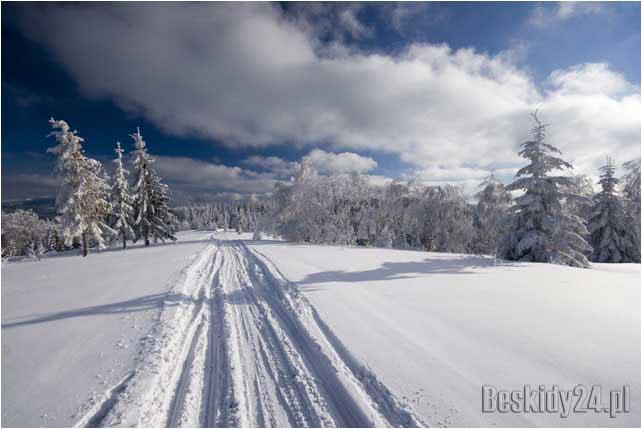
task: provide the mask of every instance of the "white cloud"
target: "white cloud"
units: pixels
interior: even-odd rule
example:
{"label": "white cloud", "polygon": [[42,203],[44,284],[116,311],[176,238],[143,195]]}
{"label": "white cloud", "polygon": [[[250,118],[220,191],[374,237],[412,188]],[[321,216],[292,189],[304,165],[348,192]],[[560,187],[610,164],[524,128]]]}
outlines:
{"label": "white cloud", "polygon": [[535,6],[528,22],[535,27],[543,27],[581,15],[601,13],[604,10],[601,3],[590,1],[585,2],[565,1],[554,3],[550,3],[545,6],[539,3]]}
{"label": "white cloud", "polygon": [[294,2],[289,4],[290,16],[294,16],[294,23],[301,29],[322,49],[321,40],[332,40],[338,42],[344,42],[348,36],[353,39],[363,39],[371,37],[374,32],[372,28],[366,25],[360,20],[358,16],[363,7],[360,3],[346,3],[338,2],[334,3],[306,2]]}
{"label": "white cloud", "polygon": [[186,191],[193,190],[206,191],[214,193],[230,192],[241,194],[262,194],[271,192],[277,180],[271,173],[260,173],[242,168],[210,163],[185,157],[177,157],[157,156],[154,167],[162,178],[180,190]]}
{"label": "white cloud", "polygon": [[390,2],[385,3],[381,6],[382,16],[401,36],[408,38],[415,36],[422,36],[425,31],[426,27],[430,27],[436,24],[443,25],[450,19],[451,15],[445,8],[434,7],[434,3],[428,2]]}
{"label": "white cloud", "polygon": [[627,81],[623,75],[614,71],[610,70],[608,64],[604,63],[589,63],[574,66],[567,69],[556,70],[549,76],[548,83],[554,87],[554,93],[557,95],[600,95],[616,97],[623,94],[631,94],[636,93],[638,89],[633,85]]}
{"label": "white cloud", "polygon": [[319,172],[330,174],[337,173],[351,173],[353,172],[364,173],[377,167],[377,162],[371,158],[361,156],[355,153],[348,152],[338,153],[327,152],[319,149],[315,149],[307,155]]}
{"label": "white cloud", "polygon": [[379,175],[364,175],[372,185],[378,186],[382,186],[387,184],[393,181],[393,179],[391,178]]}
{"label": "white cloud", "polygon": [[[156,156],[154,167],[163,180],[170,185],[173,199],[182,202],[191,200],[224,199],[236,199],[249,198],[253,195],[266,195],[272,192],[276,183],[280,181],[289,181],[299,164],[298,162],[290,162],[274,156],[252,156],[242,161],[243,165],[254,169],[230,166],[184,157]],[[319,171],[326,174],[359,172],[364,173],[376,167],[377,163],[373,159],[346,152],[336,154],[314,149],[308,156]],[[372,183],[380,185],[388,182],[392,179],[375,175],[365,175]],[[263,170],[258,172],[253,169]]]}
{"label": "white cloud", "polygon": [[253,155],[241,161],[242,164],[247,166],[256,168],[267,171],[282,179],[288,179],[294,174],[298,166],[298,162],[291,162],[275,156],[265,156]]}
{"label": "white cloud", "polygon": [[[335,38],[332,49],[319,54],[319,41],[311,20],[298,21],[285,18],[279,9],[269,4],[146,4],[42,5],[24,16],[24,28],[35,38],[46,44],[88,95],[112,99],[126,110],[138,113],[172,134],[198,135],[219,140],[232,147],[263,147],[284,142],[311,147],[321,143],[335,151],[367,151],[394,154],[421,170],[452,169],[464,177],[499,166],[519,166],[518,145],[527,138],[531,125],[528,113],[538,107],[544,120],[551,123],[549,138],[582,173],[599,165],[606,150],[621,161],[639,154],[641,108],[639,89],[605,66],[588,64],[552,73],[543,92],[528,72],[513,64],[514,52],[492,56],[469,49],[452,50],[447,45],[413,44],[396,56],[352,51]],[[577,5],[557,12],[563,20],[586,7]]]}
{"label": "white cloud", "polygon": [[372,34],[372,30],[361,23],[357,17],[355,11],[352,9],[345,9],[340,12],[338,17],[341,24],[348,30],[352,37],[358,39],[366,37],[370,37]]}

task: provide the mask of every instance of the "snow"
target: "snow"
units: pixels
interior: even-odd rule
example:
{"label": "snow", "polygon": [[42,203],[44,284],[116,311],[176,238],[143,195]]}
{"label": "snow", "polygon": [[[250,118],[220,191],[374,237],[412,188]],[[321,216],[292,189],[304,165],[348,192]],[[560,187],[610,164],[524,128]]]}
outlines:
{"label": "snow", "polygon": [[187,232],[180,235],[181,242],[170,245],[160,245],[147,248],[133,247],[124,252],[118,247],[82,258],[75,252],[56,257],[44,258],[39,262],[11,262],[2,264],[2,426],[69,426],[78,421],[84,410],[81,406],[93,396],[100,398],[105,391],[127,375],[137,365],[139,342],[150,330],[166,293],[175,282],[180,270],[191,263],[196,253],[206,246],[204,239],[212,234],[202,232]]}
{"label": "snow", "polygon": [[341,426],[358,427],[421,426],[423,422],[403,407],[364,365],[353,360],[316,314],[305,298],[285,279],[271,262],[250,251],[241,240],[217,240],[200,253],[194,264],[188,267],[172,292],[178,305],[163,312],[155,330],[155,344],[147,348],[142,364],[124,391],[111,405],[108,414],[101,413],[102,406],[94,407],[81,422],[109,426],[162,427],[166,426],[247,427],[316,427]]}
{"label": "snow", "polygon": [[[518,426],[529,425],[570,426],[640,426],[640,266],[631,264],[595,264],[588,270],[548,264],[498,263],[492,258],[398,250],[290,244],[273,240],[251,241],[252,234],[217,232],[213,241],[208,233],[181,233],[176,244],[90,253],[89,258],[62,256],[40,261],[2,264],[2,414],[4,426],[127,425],[147,426],[252,425],[341,425]],[[563,420],[556,414],[481,414],[481,384],[512,390],[525,384],[570,387],[599,384],[605,389],[631,385],[631,412],[609,419],[607,414],[574,414]]]}
{"label": "snow", "polygon": [[[320,316],[357,357],[364,360],[385,385],[398,397],[409,401],[415,411],[431,426],[521,426],[525,425],[566,426],[640,426],[640,264],[594,264],[591,270],[546,264],[504,263],[496,266],[492,258],[383,249],[295,245],[273,242],[258,242],[250,246],[279,264],[284,275],[296,284],[317,310]],[[626,384],[631,385],[631,413],[618,415],[615,421],[602,414],[573,414],[564,420],[554,414],[481,414],[481,384],[487,384],[512,391],[526,384],[568,386],[601,384],[604,389],[619,388]]]}

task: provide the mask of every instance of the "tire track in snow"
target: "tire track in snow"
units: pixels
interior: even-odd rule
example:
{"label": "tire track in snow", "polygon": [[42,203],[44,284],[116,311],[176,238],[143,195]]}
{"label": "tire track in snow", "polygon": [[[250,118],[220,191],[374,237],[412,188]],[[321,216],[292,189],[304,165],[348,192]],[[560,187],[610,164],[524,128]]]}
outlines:
{"label": "tire track in snow", "polygon": [[223,256],[220,278],[224,309],[223,313],[226,318],[227,336],[230,346],[229,360],[234,412],[226,425],[252,426],[333,426],[333,418],[328,410],[324,396],[318,389],[318,385],[310,372],[287,331],[283,329],[284,321],[280,321],[268,302],[253,282],[246,268],[246,258],[238,242],[221,243],[221,252]]}
{"label": "tire track in snow", "polygon": [[131,380],[122,383],[110,409],[101,409],[100,419],[90,421],[109,426],[232,427],[319,427],[422,426],[422,422],[402,406],[373,373],[351,355],[294,285],[288,282],[269,259],[238,241],[217,241],[217,245],[206,248],[186,270],[173,291],[191,298],[179,301],[178,307],[164,310],[157,331],[153,333],[154,346],[148,350],[149,355]]}
{"label": "tire track in snow", "polygon": [[208,338],[206,371],[204,375],[204,396],[202,400],[202,411],[201,424],[206,427],[222,427],[229,421],[228,413],[231,408],[231,399],[232,395],[229,378],[228,342],[226,337],[229,330],[225,325],[222,291],[220,285],[220,277],[221,269],[220,264],[212,283],[212,302],[210,308],[212,322],[209,327]]}
{"label": "tire track in snow", "polygon": [[319,315],[317,311],[299,291],[297,287],[288,280],[274,263],[264,254],[256,250],[247,250],[255,259],[256,263],[262,266],[264,272],[270,274],[272,282],[280,285],[283,290],[289,291],[288,295],[296,301],[301,301],[305,313],[304,318],[308,317],[312,319],[310,324],[316,329],[309,329],[313,332],[318,329],[321,343],[326,342],[329,347],[327,355],[335,355],[339,368],[343,367],[342,370],[358,380],[359,387],[372,402],[375,409],[384,416],[390,425],[398,427],[424,427],[428,425],[421,418],[405,407],[401,403],[394,395],[376,376],[374,372],[356,358],[339,339]]}
{"label": "tire track in snow", "polygon": [[342,415],[354,419],[360,409],[370,424],[360,426],[393,426],[416,427],[427,426],[424,422],[410,410],[406,409],[382,382],[378,380],[375,374],[353,356],[324,322],[310,303],[299,291],[297,287],[286,279],[275,264],[263,254],[255,250],[251,250],[241,243],[248,260],[255,265],[259,278],[265,278],[264,285],[275,292],[267,295],[273,298],[274,309],[280,309],[283,319],[289,318],[294,327],[299,338],[297,343],[308,345],[304,351],[311,361],[314,361],[315,370],[322,374],[321,382],[330,392],[330,397],[337,400],[335,404]]}
{"label": "tire track in snow", "polygon": [[208,296],[214,271],[216,247],[210,244],[197,254],[192,263],[183,269],[176,283],[168,294],[156,323],[149,335],[141,352],[142,360],[131,379],[125,385],[99,424],[103,426],[167,426],[173,407],[174,398],[181,388],[187,375],[183,370],[189,357],[193,342],[208,304]]}

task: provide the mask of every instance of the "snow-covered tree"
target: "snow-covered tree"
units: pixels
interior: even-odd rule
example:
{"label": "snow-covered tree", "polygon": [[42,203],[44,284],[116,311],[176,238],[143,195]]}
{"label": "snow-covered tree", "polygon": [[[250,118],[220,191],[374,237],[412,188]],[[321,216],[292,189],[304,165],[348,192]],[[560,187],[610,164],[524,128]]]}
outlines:
{"label": "snow-covered tree", "polygon": [[472,252],[482,254],[494,254],[496,250],[498,238],[500,234],[500,223],[506,213],[512,202],[512,195],[506,190],[504,185],[492,174],[480,184],[481,190],[475,195],[477,202],[474,211],[475,241],[472,246]]}
{"label": "snow-covered tree", "polygon": [[111,227],[122,241],[123,249],[126,249],[127,239],[134,239],[134,233],[131,225],[133,222],[133,215],[132,198],[129,192],[129,186],[127,178],[128,172],[123,166],[122,158],[124,151],[121,147],[120,142],[117,142],[117,146],[115,150],[116,156],[114,160],[116,167],[113,178],[111,202],[112,202]]}
{"label": "snow-covered tree", "polygon": [[134,139],[135,147],[133,162],[136,178],[133,194],[134,222],[136,235],[136,239],[144,239],[145,246],[150,245],[150,239],[165,241],[167,239],[176,240],[172,232],[173,216],[170,211],[168,205],[169,198],[167,186],[163,184],[151,166],[154,160],[147,151],[146,144],[137,127],[137,133],[129,135]]}
{"label": "snow-covered tree", "polygon": [[615,176],[616,168],[611,159],[607,157],[607,164],[600,168],[601,174],[599,182],[602,189],[600,193],[595,196],[595,202],[592,216],[589,223],[590,238],[593,251],[591,259],[595,262],[632,262],[636,255],[636,251],[632,234],[625,222],[625,215],[622,203],[617,192],[619,181]]}
{"label": "snow-covered tree", "polygon": [[176,218],[169,207],[169,203],[170,199],[168,186],[162,183],[160,178],[156,173],[152,171],[152,185],[151,200],[154,210],[154,214],[151,233],[154,242],[169,240],[176,241],[175,233],[178,229],[178,222]]}
{"label": "snow-covered tree", "polygon": [[58,156],[56,169],[62,179],[62,184],[59,190],[56,202],[59,215],[58,220],[61,225],[61,231],[66,245],[71,245],[75,239],[80,239],[82,247],[82,255],[87,257],[90,240],[94,240],[100,248],[104,247],[104,237],[114,232],[104,223],[111,210],[111,204],[107,201],[110,189],[100,162],[85,156],[82,145],[83,139],[77,135],[77,131],[71,131],[67,123],[61,120],[57,121],[52,118],[49,122],[54,130],[48,135],[55,137],[58,144],[48,150]]}
{"label": "snow-covered tree", "polygon": [[431,251],[465,253],[469,252],[474,235],[472,209],[466,201],[461,188],[451,185],[430,187],[426,189],[423,201],[423,219],[422,226],[419,232],[422,245],[425,250]]}
{"label": "snow-covered tree", "polygon": [[377,235],[373,243],[375,247],[387,248],[391,248],[393,244],[394,236],[392,232],[388,226],[384,225],[381,231]]}
{"label": "snow-covered tree", "polygon": [[276,212],[275,216],[279,225],[278,232],[289,241],[316,243],[319,237],[320,225],[318,198],[318,193],[313,192],[316,186],[318,175],[309,158],[305,157],[300,164],[293,181],[289,184],[277,183],[274,194]]}
{"label": "snow-covered tree", "polygon": [[571,184],[569,188],[563,190],[567,193],[577,197],[569,199],[564,202],[565,206],[569,212],[578,216],[588,222],[592,216],[593,204],[593,199],[596,193],[593,186],[593,181],[588,175],[578,175],[570,176]]}
{"label": "snow-covered tree", "polygon": [[7,257],[20,256],[32,254],[37,250],[41,253],[44,251],[44,245],[47,240],[48,230],[48,223],[40,219],[37,214],[30,210],[16,210],[15,212],[9,213],[3,212],[1,217],[2,227],[1,235],[2,247],[2,257]]}
{"label": "snow-covered tree", "polygon": [[636,252],[633,261],[640,263],[640,251],[641,205],[641,192],[640,169],[640,158],[626,162],[623,166],[628,172],[624,175],[623,180],[624,187],[623,194],[625,201],[626,222],[632,234],[634,247]]}
{"label": "snow-covered tree", "polygon": [[546,125],[542,124],[535,111],[532,115],[536,123],[532,131],[533,139],[523,143],[519,154],[531,162],[519,170],[513,183],[507,186],[507,190],[525,192],[514,200],[515,204],[510,208],[504,225],[505,231],[498,245],[498,256],[508,260],[555,263],[587,268],[589,264],[585,255],[591,252],[591,247],[584,238],[588,233],[583,219],[569,212],[564,206],[563,202],[577,197],[564,190],[572,188],[572,180],[567,177],[550,175],[553,170],[571,169],[572,165],[555,155],[562,154],[557,148],[545,142]]}

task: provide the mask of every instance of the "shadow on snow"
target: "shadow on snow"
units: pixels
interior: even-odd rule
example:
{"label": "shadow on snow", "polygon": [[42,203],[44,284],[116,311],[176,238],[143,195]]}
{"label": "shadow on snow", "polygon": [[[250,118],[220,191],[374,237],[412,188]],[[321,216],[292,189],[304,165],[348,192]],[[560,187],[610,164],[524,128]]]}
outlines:
{"label": "shadow on snow", "polygon": [[129,300],[65,311],[41,315],[37,317],[29,316],[19,318],[24,319],[27,317],[34,317],[26,320],[9,321],[1,324],[2,329],[44,323],[52,321],[103,314],[114,314],[138,312],[161,307],[162,306],[175,306],[183,303],[196,302],[196,299],[182,294],[175,294],[170,292],[143,296]]}
{"label": "shadow on snow", "polygon": [[300,285],[335,282],[348,282],[346,283],[377,281],[407,279],[433,274],[480,274],[479,269],[496,266],[510,266],[504,261],[499,261],[493,258],[472,256],[463,256],[450,259],[434,259],[428,258],[422,261],[400,262],[384,262],[379,268],[362,271],[327,271],[309,274],[303,280],[295,282]]}

